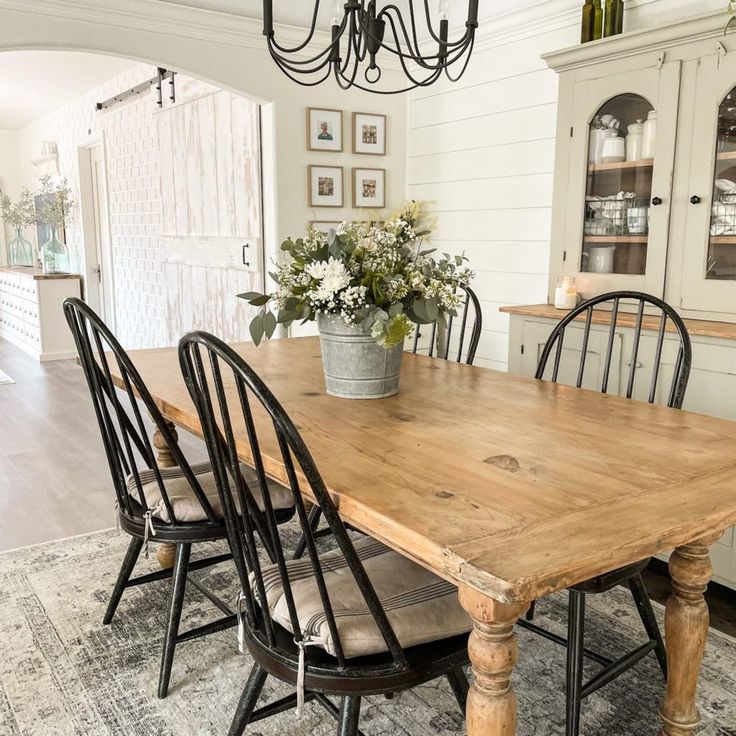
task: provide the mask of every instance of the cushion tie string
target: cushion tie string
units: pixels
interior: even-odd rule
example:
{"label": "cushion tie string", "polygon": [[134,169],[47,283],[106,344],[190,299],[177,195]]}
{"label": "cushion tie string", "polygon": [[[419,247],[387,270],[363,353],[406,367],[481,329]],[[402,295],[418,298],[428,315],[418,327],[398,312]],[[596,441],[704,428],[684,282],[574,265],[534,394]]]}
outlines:
{"label": "cushion tie string", "polygon": [[152,520],[153,509],[148,509],[144,515],[144,553],[145,559],[149,559],[149,535],[156,537],[156,532]]}
{"label": "cushion tie string", "polygon": [[236,612],[238,632],[238,649],[241,654],[245,654],[245,649],[244,640],[245,636],[244,615],[244,606],[245,598],[241,589],[238,593],[236,604]]}
{"label": "cushion tie string", "polygon": [[310,643],[311,639],[307,634],[298,642],[295,637],[294,642],[299,649],[298,669],[297,678],[297,702],[296,713],[297,717],[301,717],[305,701],[305,681],[306,669],[305,654],[307,645]]}

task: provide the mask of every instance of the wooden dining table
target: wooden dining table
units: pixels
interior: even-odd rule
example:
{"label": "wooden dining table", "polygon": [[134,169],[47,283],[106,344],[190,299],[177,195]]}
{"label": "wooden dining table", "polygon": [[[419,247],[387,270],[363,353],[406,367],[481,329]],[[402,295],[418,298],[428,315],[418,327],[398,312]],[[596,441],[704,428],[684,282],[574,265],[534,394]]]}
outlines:
{"label": "wooden dining table", "polygon": [[[309,448],[343,519],[457,585],[460,603],[474,621],[468,648],[474,676],[468,699],[467,731],[470,736],[510,736],[516,732],[517,704],[511,680],[519,649],[514,627],[531,602],[584,580],[668,551],[674,590],[665,610],[669,671],[666,695],[660,711],[660,736],[689,736],[698,730],[696,689],[709,626],[708,608],[703,595],[712,575],[709,549],[726,528],[736,524],[736,423],[471,366],[410,354],[404,356],[399,394],[388,399],[366,401],[337,399],[326,394],[318,337],[276,340],[264,345],[240,344],[233,346],[263,378],[294,421]],[[176,349],[137,350],[130,354],[166,420],[201,437],[200,423],[180,373]],[[276,441],[261,446],[267,473],[281,482],[287,480]],[[248,443],[243,441],[243,461],[248,462]],[[652,734],[658,717],[652,713]]]}

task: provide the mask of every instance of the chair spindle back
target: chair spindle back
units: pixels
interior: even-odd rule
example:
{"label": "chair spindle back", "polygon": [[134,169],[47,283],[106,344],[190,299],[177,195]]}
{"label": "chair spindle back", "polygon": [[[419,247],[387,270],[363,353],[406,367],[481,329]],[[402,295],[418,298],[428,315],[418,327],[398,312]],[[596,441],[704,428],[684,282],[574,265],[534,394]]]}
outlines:
{"label": "chair spindle back", "polygon": [[675,362],[672,381],[668,393],[667,405],[674,408],[682,407],[691,367],[692,357],[691,343],[687,329],[682,319],[672,307],[656,296],[634,291],[619,291],[604,294],[582,302],[559,322],[548,339],[541,355],[536,373],[537,380],[544,378],[550,356],[554,353],[550,381],[558,382],[566,328],[585,314],[581,353],[577,371],[576,387],[582,387],[585,375],[586,362],[595,306],[611,303],[610,322],[602,368],[601,393],[608,393],[610,382],[617,323],[622,300],[634,300],[637,304],[636,314],[625,396],[630,399],[634,393],[646,306],[655,307],[659,318],[656,327],[657,340],[653,358],[648,391],[648,403],[654,403],[661,374],[662,359],[668,322],[672,324],[679,338],[679,345]]}

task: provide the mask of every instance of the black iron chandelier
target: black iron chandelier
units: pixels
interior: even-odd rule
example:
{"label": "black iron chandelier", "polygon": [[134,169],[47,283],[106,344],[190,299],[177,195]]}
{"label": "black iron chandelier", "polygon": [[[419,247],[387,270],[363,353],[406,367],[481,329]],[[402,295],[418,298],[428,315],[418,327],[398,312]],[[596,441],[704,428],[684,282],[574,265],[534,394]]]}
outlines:
{"label": "black iron chandelier", "polygon": [[[285,47],[276,42],[273,21],[273,0],[264,0],[264,31],[271,56],[279,67],[289,78],[303,86],[316,86],[332,75],[343,90],[352,87],[382,94],[393,94],[431,85],[444,73],[452,81],[458,81],[465,71],[472,53],[478,21],[479,0],[467,0],[468,12],[463,37],[449,41],[449,0],[439,0],[438,14],[439,28],[433,23],[429,0],[407,0],[408,19],[404,18],[399,8],[389,1],[379,10],[376,0],[332,0],[331,41],[325,49],[309,58],[307,48],[315,37],[321,2],[316,0],[310,27],[306,39],[294,47]],[[396,58],[408,79],[408,86],[396,90],[377,87],[383,73],[377,60],[380,51],[385,58]],[[420,37],[427,37],[425,54],[420,47]],[[424,23],[420,26],[417,18],[424,15]],[[415,5],[423,5],[423,9],[415,10]]]}

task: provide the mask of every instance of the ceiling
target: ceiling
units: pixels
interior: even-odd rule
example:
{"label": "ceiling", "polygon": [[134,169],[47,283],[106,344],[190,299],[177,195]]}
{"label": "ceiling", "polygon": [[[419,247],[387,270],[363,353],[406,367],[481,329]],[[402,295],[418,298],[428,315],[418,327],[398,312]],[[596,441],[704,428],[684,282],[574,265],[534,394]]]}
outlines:
{"label": "ceiling", "polygon": [[134,61],[85,53],[48,51],[0,51],[0,128],[19,129],[119,74],[134,65]]}
{"label": "ceiling", "polygon": [[[170,3],[235,14],[250,18],[263,19],[263,0],[162,0]],[[315,6],[315,0],[272,0],[275,22],[300,27],[310,26]],[[467,2],[450,2],[450,16],[452,24],[463,23],[467,16]],[[330,23],[334,0],[320,0],[320,27],[327,29]],[[424,16],[424,0],[412,0],[418,20],[421,26]],[[410,0],[393,0],[393,4],[405,12]],[[437,13],[439,0],[429,0],[430,13]],[[379,0],[378,7],[388,4],[389,0]]]}

